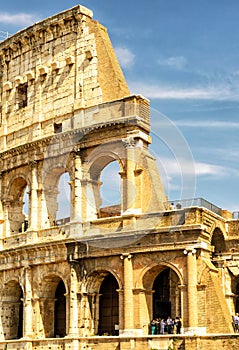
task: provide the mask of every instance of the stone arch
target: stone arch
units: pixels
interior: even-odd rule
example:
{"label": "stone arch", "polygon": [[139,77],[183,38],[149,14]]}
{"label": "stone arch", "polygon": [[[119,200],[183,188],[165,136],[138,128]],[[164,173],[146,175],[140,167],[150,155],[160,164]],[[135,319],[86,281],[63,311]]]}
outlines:
{"label": "stone arch", "polygon": [[215,222],[214,223],[211,227],[210,230],[211,234],[210,232],[210,237],[209,239],[211,243],[213,236],[215,232],[215,230],[220,230],[223,236],[224,240],[226,240],[227,236],[225,225],[226,224],[219,221]]}
{"label": "stone arch", "polygon": [[225,239],[224,235],[221,229],[217,227],[216,227],[213,232],[211,238],[211,245],[214,246],[214,251],[212,255],[212,257],[215,257],[224,252],[225,252],[226,248]]}
{"label": "stone arch", "polygon": [[123,288],[123,283],[120,277],[116,272],[111,269],[107,269],[103,266],[99,266],[98,268],[88,272],[86,284],[86,289],[88,293],[95,293],[99,292],[100,287],[102,282],[104,279],[108,274],[112,274],[116,280],[119,286],[119,290]]}
{"label": "stone arch", "polygon": [[[112,151],[113,148],[112,143],[105,144],[95,148],[89,155],[86,160],[87,160],[87,165],[85,170],[85,174],[87,174],[87,178],[83,185],[85,186],[84,190],[86,201],[90,201],[90,208],[88,208],[88,213],[91,212],[91,219],[101,217],[101,212],[102,200],[100,190],[101,183],[100,178],[102,171],[111,163],[115,161],[118,163],[120,169],[119,174],[123,174],[125,167],[125,156],[123,147],[121,142],[117,141],[114,145],[114,151]],[[105,210],[105,216],[114,216],[115,212],[118,216],[121,213],[123,204],[121,200],[120,205],[116,208],[109,208],[108,213]],[[120,187],[121,199],[122,199],[123,187],[122,181],[120,177]]]}
{"label": "stone arch", "polygon": [[8,196],[7,194],[8,201],[3,203],[5,208],[3,209],[7,210],[8,219],[9,223],[9,227],[11,234],[19,233],[25,231],[27,218],[23,210],[24,201],[23,201],[25,190],[29,185],[28,180],[22,173],[13,177],[10,182],[8,188]]}
{"label": "stone arch", "polygon": [[49,274],[44,276],[41,285],[41,289],[39,292],[40,309],[42,325],[43,330],[43,334],[46,338],[53,337],[61,337],[66,335],[67,331],[67,322],[66,318],[67,308],[67,304],[66,295],[68,294],[68,290],[67,285],[63,278],[56,274]]}
{"label": "stone arch", "polygon": [[167,262],[163,262],[162,264],[157,264],[153,263],[148,265],[143,268],[135,285],[136,288],[143,288],[152,289],[153,282],[152,278],[154,279],[156,276],[166,268],[169,268],[173,270],[177,275],[178,276],[180,285],[183,285],[184,283],[183,277],[180,271],[176,266],[172,264]]}
{"label": "stone arch", "polygon": [[176,316],[183,317],[181,290],[183,279],[181,274],[175,266],[169,263],[163,263],[161,264],[155,264],[148,267],[144,269],[144,274],[142,274],[142,286],[144,291],[145,289],[147,314],[148,314],[150,319],[157,317],[164,318],[171,315],[174,319]]}
{"label": "stone arch", "polygon": [[103,335],[103,334],[112,335],[118,335],[117,331],[115,326],[119,324],[119,305],[120,301],[119,294],[120,286],[119,277],[113,272],[103,269],[105,270],[98,269],[93,272],[88,276],[88,280],[86,286],[87,291],[91,322],[93,323],[93,330],[94,334]]}
{"label": "stone arch", "polygon": [[2,330],[1,338],[6,340],[22,338],[23,334],[23,290],[19,282],[15,280],[10,280],[4,284],[4,287],[1,293],[1,320]]}

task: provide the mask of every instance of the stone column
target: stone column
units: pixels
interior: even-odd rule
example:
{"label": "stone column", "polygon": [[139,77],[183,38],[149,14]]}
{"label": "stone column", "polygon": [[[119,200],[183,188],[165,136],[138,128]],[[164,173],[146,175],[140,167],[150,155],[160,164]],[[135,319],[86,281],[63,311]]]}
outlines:
{"label": "stone column", "polygon": [[123,188],[126,193],[123,194],[124,205],[123,206],[125,209],[125,214],[132,213],[134,213],[135,201],[136,194],[135,177],[135,145],[135,141],[133,137],[129,137],[122,140],[125,148],[126,148],[126,171],[125,175],[124,180],[126,183],[123,187]]}
{"label": "stone column", "polygon": [[97,212],[98,208],[100,205],[99,198],[100,200],[98,188],[99,188],[99,182],[94,180],[90,179],[88,174],[87,173],[82,181],[83,202],[82,205],[83,219],[87,221],[93,220],[97,219]]}
{"label": "stone column", "polygon": [[77,222],[81,222],[82,220],[82,189],[81,185],[82,175],[82,164],[80,155],[76,154],[75,153],[74,162],[75,170],[74,189],[73,197],[72,201],[73,205],[73,221]]}
{"label": "stone column", "polygon": [[2,183],[3,173],[0,172],[0,249],[4,248],[3,247],[4,230],[4,224],[3,226],[4,220],[4,214],[2,202]]}
{"label": "stone column", "polygon": [[31,268],[29,266],[24,268],[25,287],[24,304],[23,323],[23,337],[26,338],[30,338],[33,336],[32,321],[32,316],[33,311],[32,306],[32,286],[31,282],[32,278]]}
{"label": "stone column", "polygon": [[184,253],[187,257],[187,298],[188,320],[188,327],[185,327],[185,332],[188,333],[192,333],[194,334],[199,332],[198,325],[198,316],[197,293],[197,268],[196,253],[196,249],[192,248],[185,248]]}
{"label": "stone column", "polygon": [[29,230],[37,231],[38,227],[38,195],[37,191],[38,191],[37,171],[37,164],[36,162],[32,162],[31,165],[31,186],[30,205],[30,209],[29,226]]}
{"label": "stone column", "polygon": [[9,217],[9,211],[11,207],[12,203],[10,200],[4,200],[3,205],[4,220],[3,235],[5,237],[9,237],[11,234],[10,222]]}
{"label": "stone column", "polygon": [[137,331],[138,334],[144,335],[148,335],[149,333],[149,328],[148,326],[151,319],[151,312],[149,315],[149,310],[152,310],[152,306],[148,308],[148,296],[150,296],[150,302],[153,298],[152,297],[152,291],[149,291],[143,288],[136,288],[138,289],[134,289],[134,293],[136,297],[137,295],[136,304],[134,310],[135,317],[134,318],[135,323],[140,325],[138,330]]}
{"label": "stone column", "polygon": [[121,255],[121,259],[123,260],[124,276],[124,283],[123,287],[124,293],[123,301],[124,319],[124,325],[123,334],[129,334],[134,333],[134,310],[133,289],[133,272],[132,259],[132,255],[130,254],[126,254],[128,255]]}
{"label": "stone column", "polygon": [[68,335],[71,336],[78,336],[78,300],[77,296],[78,288],[78,281],[76,271],[74,264],[74,263],[71,264],[70,281],[69,302],[69,328]]}
{"label": "stone column", "polygon": [[4,173],[0,172],[0,223],[1,225],[4,221],[4,216],[2,204],[2,188],[3,174]]}
{"label": "stone column", "polygon": [[124,307],[123,309],[124,301],[124,291],[122,289],[118,289],[117,291],[119,295],[119,334],[123,333],[124,327]]}

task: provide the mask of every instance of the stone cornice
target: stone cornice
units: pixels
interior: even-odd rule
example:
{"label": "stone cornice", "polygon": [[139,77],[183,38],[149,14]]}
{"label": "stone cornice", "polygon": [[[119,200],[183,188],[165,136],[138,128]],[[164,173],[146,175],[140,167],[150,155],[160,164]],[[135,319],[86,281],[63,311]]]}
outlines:
{"label": "stone cornice", "polygon": [[[97,124],[96,124],[83,128],[71,130],[66,132],[52,135],[45,138],[34,141],[12,148],[1,153],[0,157],[2,161],[8,160],[13,157],[25,154],[26,153],[31,154],[34,159],[29,159],[31,157],[30,154],[28,158],[28,162],[34,160],[39,160],[43,159],[45,153],[49,145],[64,142],[64,144],[67,140],[71,140],[76,137],[80,136],[80,140],[75,140],[74,144],[70,146],[72,151],[77,151],[81,146],[81,142],[87,142],[85,139],[81,141],[82,137],[93,131],[99,130],[105,128],[112,126],[119,125],[127,125],[131,124],[135,126],[136,125],[140,125],[145,122],[140,118],[136,116],[126,117]],[[59,156],[65,153],[69,152],[69,149],[63,148]],[[47,157],[50,158],[51,154],[49,153]],[[10,169],[8,168],[4,167],[6,171]],[[52,156],[56,157],[55,152]],[[14,161],[14,167],[17,165]]]}

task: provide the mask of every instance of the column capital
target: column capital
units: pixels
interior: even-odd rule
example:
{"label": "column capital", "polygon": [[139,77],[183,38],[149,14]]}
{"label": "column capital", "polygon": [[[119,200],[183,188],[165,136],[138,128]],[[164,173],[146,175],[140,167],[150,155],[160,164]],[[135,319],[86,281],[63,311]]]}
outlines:
{"label": "column capital", "polygon": [[37,160],[31,160],[33,161],[29,161],[28,166],[29,164],[30,168],[35,168],[37,165]]}
{"label": "column capital", "polygon": [[133,258],[133,254],[129,253],[122,253],[120,257],[121,260],[123,260],[127,258],[129,260]]}
{"label": "column capital", "polygon": [[134,149],[136,144],[136,141],[135,141],[134,137],[130,136],[132,137],[123,138],[122,140],[123,144],[126,149]]}
{"label": "column capital", "polygon": [[72,155],[73,159],[79,158],[78,159],[82,157],[82,151],[80,147],[76,146],[74,148],[74,152],[73,150]]}
{"label": "column capital", "polygon": [[197,251],[194,247],[189,247],[185,248],[183,252],[185,256],[186,255],[195,255]]}

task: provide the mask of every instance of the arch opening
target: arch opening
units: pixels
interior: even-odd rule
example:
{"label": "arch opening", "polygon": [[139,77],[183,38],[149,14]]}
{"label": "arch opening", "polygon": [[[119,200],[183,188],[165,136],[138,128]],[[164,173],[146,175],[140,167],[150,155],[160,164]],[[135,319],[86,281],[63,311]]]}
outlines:
{"label": "arch opening", "polygon": [[60,337],[64,337],[66,334],[66,288],[63,280],[59,276],[55,275],[49,275],[44,278],[42,285],[42,289],[39,295],[41,301],[39,305],[42,323],[42,336],[47,338]]}
{"label": "arch opening", "polygon": [[119,288],[118,283],[115,278],[112,274],[108,274],[104,279],[101,285],[99,293],[100,293],[99,308],[99,316],[98,335],[118,335],[118,331],[119,319],[119,301],[118,290]]}
{"label": "arch opening", "polygon": [[2,299],[1,322],[5,340],[19,339],[23,337],[23,291],[19,283],[15,281],[8,282],[3,291]]}
{"label": "arch opening", "polygon": [[29,203],[28,188],[26,180],[21,177],[17,177],[13,182],[10,189],[9,196],[11,203],[10,207],[8,209],[8,214],[10,230],[11,234],[15,234],[23,232],[27,230],[28,226],[28,213]]}
{"label": "arch opening", "polygon": [[56,223],[59,224],[63,224],[69,221],[70,219],[70,184],[69,186],[70,177],[68,171],[60,176],[58,184],[57,208],[56,217]]}
{"label": "arch opening", "polygon": [[212,255],[212,258],[216,258],[219,255],[224,252],[226,248],[225,243],[224,237],[222,231],[218,228],[216,228],[213,233],[211,243],[212,246],[214,246],[214,251]]}
{"label": "arch opening", "polygon": [[121,213],[121,196],[120,185],[121,187],[120,178],[120,168],[118,162],[115,160],[113,160],[102,169],[100,176],[100,201],[99,216],[100,218],[104,217],[119,216]]}
{"label": "arch opening", "polygon": [[[179,273],[169,266],[165,264],[166,265],[156,265],[147,270],[143,277],[143,287],[146,291],[151,292],[146,297],[146,301],[148,313],[149,321],[157,318],[165,321],[169,316],[174,319],[179,316],[179,318],[183,317],[181,297],[181,291],[180,287],[181,283],[181,279]],[[160,333],[160,328],[156,330]]]}
{"label": "arch opening", "polygon": [[45,214],[46,215],[45,222],[50,226],[61,225],[69,221],[70,221],[70,198],[69,173],[65,171],[65,168],[61,167],[57,167],[52,169],[45,177],[44,182],[44,193],[46,205],[46,209]]}
{"label": "arch opening", "polygon": [[64,337],[66,334],[66,296],[65,298],[66,291],[65,286],[63,281],[61,280],[58,284],[55,294],[55,302],[54,329],[54,336],[57,337]]}

